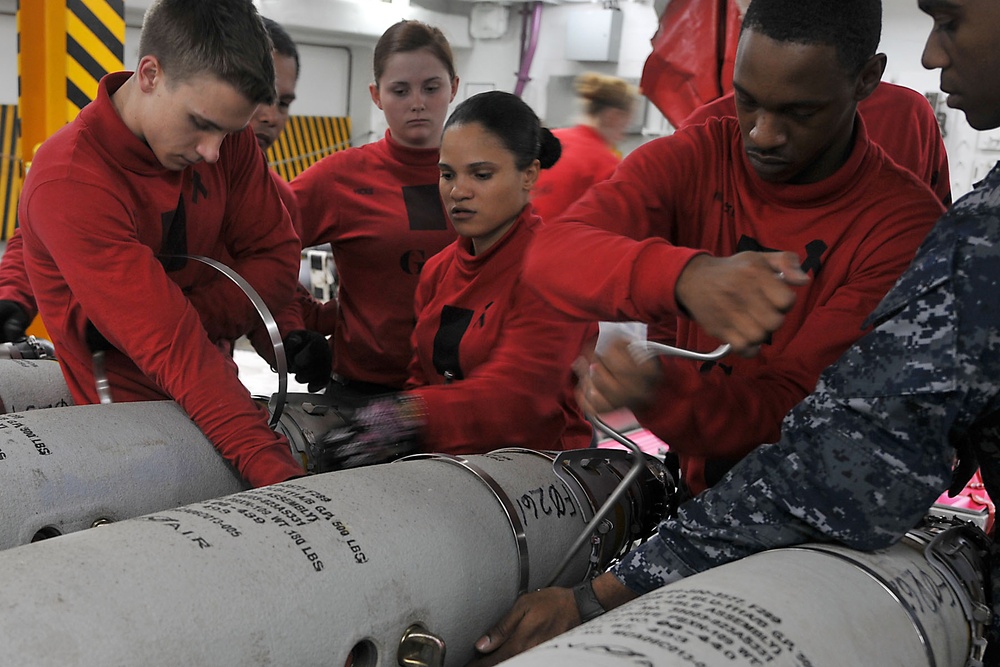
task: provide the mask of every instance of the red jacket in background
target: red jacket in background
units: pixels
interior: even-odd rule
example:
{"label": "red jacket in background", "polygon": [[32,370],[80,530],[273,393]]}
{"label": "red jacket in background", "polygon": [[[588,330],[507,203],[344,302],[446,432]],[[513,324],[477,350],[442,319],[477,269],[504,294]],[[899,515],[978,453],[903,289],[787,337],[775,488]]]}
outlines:
{"label": "red jacket in background", "polygon": [[447,219],[439,195],[439,149],[410,149],[395,142],[387,132],[383,140],[332,154],[311,166],[290,182],[303,217],[302,247],[330,243],[340,281],[336,325],[330,339],[333,355],[333,372],[347,379],[402,389],[407,379],[407,367],[412,354],[410,339],[414,324],[413,298],[424,263],[457,237]]}
{"label": "red jacket in background", "polygon": [[609,178],[621,160],[621,155],[610,146],[596,129],[587,125],[578,125],[573,127],[553,130],[553,134],[559,139],[562,150],[560,158],[551,168],[542,170],[533,190],[531,199],[534,210],[544,220],[553,220],[564,211],[594,184]]}
{"label": "red jacket in background", "polygon": [[23,240],[19,226],[7,241],[0,265],[0,300],[8,300],[16,302],[26,311],[29,323],[37,313],[37,307],[27,275],[24,269],[23,256]]}

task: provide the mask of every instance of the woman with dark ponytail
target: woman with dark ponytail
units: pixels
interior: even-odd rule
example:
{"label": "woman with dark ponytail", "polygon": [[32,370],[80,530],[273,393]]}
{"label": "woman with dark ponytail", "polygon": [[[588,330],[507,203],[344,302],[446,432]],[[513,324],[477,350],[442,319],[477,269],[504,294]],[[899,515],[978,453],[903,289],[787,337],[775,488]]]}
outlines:
{"label": "woman with dark ponytail", "polygon": [[[520,281],[524,254],[542,223],[528,202],[540,170],[554,164],[560,156],[559,142],[522,100],[508,93],[493,91],[476,95],[459,104],[444,126],[440,155],[440,192],[444,207],[460,238],[426,262],[415,297],[416,324],[408,390],[361,409],[353,426],[327,435],[332,468],[379,462],[413,451],[480,453],[509,445],[551,451],[589,446],[593,431],[575,402],[572,363],[597,334],[596,324],[570,321],[559,316]],[[407,438],[410,446],[399,446]]]}

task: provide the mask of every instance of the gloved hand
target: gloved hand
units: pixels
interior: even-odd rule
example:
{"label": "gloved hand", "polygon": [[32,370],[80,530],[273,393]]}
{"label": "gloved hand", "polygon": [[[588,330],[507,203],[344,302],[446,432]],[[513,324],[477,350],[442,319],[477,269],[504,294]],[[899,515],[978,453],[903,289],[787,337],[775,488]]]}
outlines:
{"label": "gloved hand", "polygon": [[9,342],[18,340],[24,338],[26,329],[30,323],[28,315],[24,309],[16,302],[8,300],[0,300],[0,342]]}
{"label": "gloved hand", "polygon": [[406,455],[416,452],[419,446],[419,432],[425,422],[426,411],[422,400],[416,396],[405,394],[395,394],[374,400],[356,411],[349,424],[332,429],[322,436],[312,448],[311,457],[317,473],[389,462]]}
{"label": "gloved hand", "polygon": [[92,322],[88,320],[84,330],[85,341],[91,353],[102,352],[116,349],[95,326]]}
{"label": "gloved hand", "polygon": [[289,372],[294,374],[295,381],[307,385],[308,392],[318,392],[325,388],[330,381],[332,366],[332,355],[327,339],[320,333],[308,330],[296,330],[289,333],[283,342]]}

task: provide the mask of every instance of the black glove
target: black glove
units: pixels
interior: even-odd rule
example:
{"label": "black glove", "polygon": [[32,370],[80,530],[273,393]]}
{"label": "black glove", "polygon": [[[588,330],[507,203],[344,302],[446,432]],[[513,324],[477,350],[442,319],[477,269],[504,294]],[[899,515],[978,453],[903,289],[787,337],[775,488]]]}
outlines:
{"label": "black glove", "polygon": [[107,351],[116,349],[96,327],[93,323],[88,320],[84,330],[85,341],[91,353]]}
{"label": "black glove", "polygon": [[24,309],[16,302],[8,300],[0,300],[0,342],[8,342],[20,340],[25,337],[25,331],[30,323],[28,315]]}
{"label": "black glove", "polygon": [[283,342],[289,372],[294,374],[295,380],[302,384],[306,384],[309,392],[317,392],[322,390],[330,381],[332,367],[332,354],[327,339],[320,333],[307,330],[296,330],[289,333]]}
{"label": "black glove", "polygon": [[385,463],[417,451],[419,444],[419,432],[425,422],[425,410],[423,402],[419,397],[406,394],[397,394],[377,399],[358,409],[348,425],[332,429],[322,436],[312,448],[311,456],[315,473],[320,473],[335,470]]}

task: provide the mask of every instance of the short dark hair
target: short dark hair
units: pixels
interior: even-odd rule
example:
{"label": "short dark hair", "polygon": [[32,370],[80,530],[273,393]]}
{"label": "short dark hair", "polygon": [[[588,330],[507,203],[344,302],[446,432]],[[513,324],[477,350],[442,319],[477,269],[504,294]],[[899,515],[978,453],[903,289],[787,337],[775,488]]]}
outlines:
{"label": "short dark hair", "polygon": [[209,73],[231,85],[251,102],[258,104],[273,104],[276,97],[272,44],[259,15],[250,0],[153,0],[144,17],[138,56],[154,55],[173,81],[187,81],[200,74]]}
{"label": "short dark hair", "polygon": [[374,82],[378,84],[383,74],[389,57],[398,53],[406,53],[426,49],[436,57],[447,69],[452,80],[456,77],[456,72],[452,50],[448,41],[440,29],[415,20],[401,20],[388,28],[379,39],[374,49],[373,64]]}
{"label": "short dark hair", "polygon": [[296,80],[300,71],[300,58],[297,46],[285,29],[278,22],[266,17],[262,17],[265,28],[272,42],[274,51],[283,56],[290,57],[294,59],[296,67]]}
{"label": "short dark hair", "polygon": [[752,0],[743,19],[742,30],[750,29],[777,41],[811,45],[817,44],[834,46],[842,66],[852,75],[859,73],[865,64],[875,53],[880,40],[882,21],[882,0]]}
{"label": "short dark hair", "polygon": [[445,132],[451,126],[479,123],[487,132],[493,135],[514,155],[515,166],[521,170],[525,169],[537,158],[542,168],[550,168],[561,156],[561,142],[546,128],[542,127],[539,119],[531,107],[518,97],[510,93],[499,91],[489,91],[474,95],[457,106],[444,125]]}

